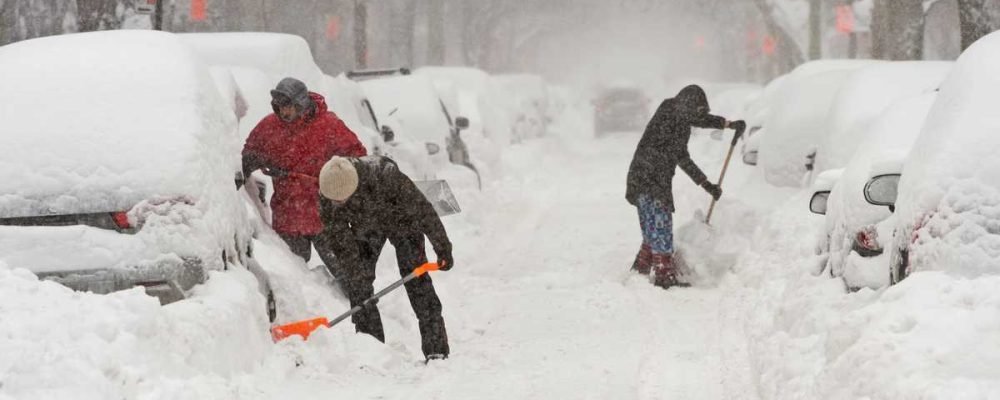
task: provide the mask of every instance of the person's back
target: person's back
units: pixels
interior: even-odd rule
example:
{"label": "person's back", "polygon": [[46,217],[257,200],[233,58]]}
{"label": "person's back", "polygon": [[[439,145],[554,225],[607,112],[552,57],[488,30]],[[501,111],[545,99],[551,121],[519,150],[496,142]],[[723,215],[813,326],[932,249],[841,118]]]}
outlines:
{"label": "person's back", "polygon": [[687,149],[692,127],[721,129],[729,127],[738,128],[745,125],[741,120],[731,124],[721,117],[709,114],[709,106],[704,91],[696,85],[690,85],[681,90],[676,97],[664,100],[649,122],[637,147],[627,177],[626,200],[638,209],[643,236],[643,243],[631,268],[645,274],[654,273],[654,284],[667,288],[678,284],[677,276],[679,272],[675,266],[671,213],[675,210],[672,191],[672,180],[678,166],[696,183],[717,199],[722,195],[718,185],[712,184],[692,160]]}

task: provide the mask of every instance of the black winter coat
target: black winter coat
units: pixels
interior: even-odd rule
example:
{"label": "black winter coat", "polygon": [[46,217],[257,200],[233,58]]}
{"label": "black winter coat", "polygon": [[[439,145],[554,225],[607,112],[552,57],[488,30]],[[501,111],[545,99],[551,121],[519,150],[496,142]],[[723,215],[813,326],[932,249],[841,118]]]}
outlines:
{"label": "black winter coat", "polygon": [[687,173],[696,184],[700,185],[707,181],[705,174],[692,161],[687,149],[692,127],[723,129],[726,123],[724,118],[710,114],[706,95],[702,89],[694,84],[682,89],[676,97],[665,100],[659,107],[647,126],[634,154],[629,170],[627,181],[626,199],[633,205],[637,205],[639,195],[645,194],[661,201],[672,213],[674,209],[672,193],[672,179],[678,166]]}
{"label": "black winter coat", "polygon": [[349,269],[359,264],[358,239],[371,237],[372,233],[384,238],[402,238],[409,235],[420,234],[426,235],[438,255],[451,252],[452,246],[438,215],[431,204],[408,177],[399,170],[397,164],[389,158],[376,156],[350,159],[357,171],[359,180],[357,191],[344,203],[339,205],[320,195],[320,215],[324,225],[323,231],[341,265]]}

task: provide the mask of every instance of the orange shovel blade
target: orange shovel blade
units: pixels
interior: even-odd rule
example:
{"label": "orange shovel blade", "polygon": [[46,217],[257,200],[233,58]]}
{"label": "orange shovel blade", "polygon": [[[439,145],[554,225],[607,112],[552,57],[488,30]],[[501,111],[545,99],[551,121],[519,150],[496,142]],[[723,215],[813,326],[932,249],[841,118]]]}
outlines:
{"label": "orange shovel blade", "polygon": [[327,326],[328,322],[327,318],[321,317],[312,319],[300,321],[274,327],[271,330],[272,337],[275,342],[286,338],[290,336],[299,335],[305,340],[315,330],[322,326]]}

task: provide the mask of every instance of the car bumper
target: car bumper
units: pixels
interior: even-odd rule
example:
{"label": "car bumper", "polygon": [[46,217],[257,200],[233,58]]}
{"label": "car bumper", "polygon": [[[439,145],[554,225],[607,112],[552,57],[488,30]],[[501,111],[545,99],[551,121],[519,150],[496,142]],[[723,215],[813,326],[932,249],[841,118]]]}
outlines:
{"label": "car bumper", "polygon": [[162,304],[168,304],[185,298],[187,293],[192,287],[205,281],[207,277],[203,261],[194,257],[184,257],[178,260],[159,262],[154,264],[134,267],[99,269],[51,271],[37,273],[40,279],[56,282],[75,290],[102,294],[106,294],[139,286],[144,287],[147,293],[158,298]]}

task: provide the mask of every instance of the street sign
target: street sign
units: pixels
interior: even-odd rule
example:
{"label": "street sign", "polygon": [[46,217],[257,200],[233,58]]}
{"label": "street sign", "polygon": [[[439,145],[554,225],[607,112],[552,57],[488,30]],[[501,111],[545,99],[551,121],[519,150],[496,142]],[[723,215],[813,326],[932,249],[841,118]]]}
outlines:
{"label": "street sign", "polygon": [[156,5],[157,0],[135,0],[135,9],[138,14],[150,14],[155,11]]}

